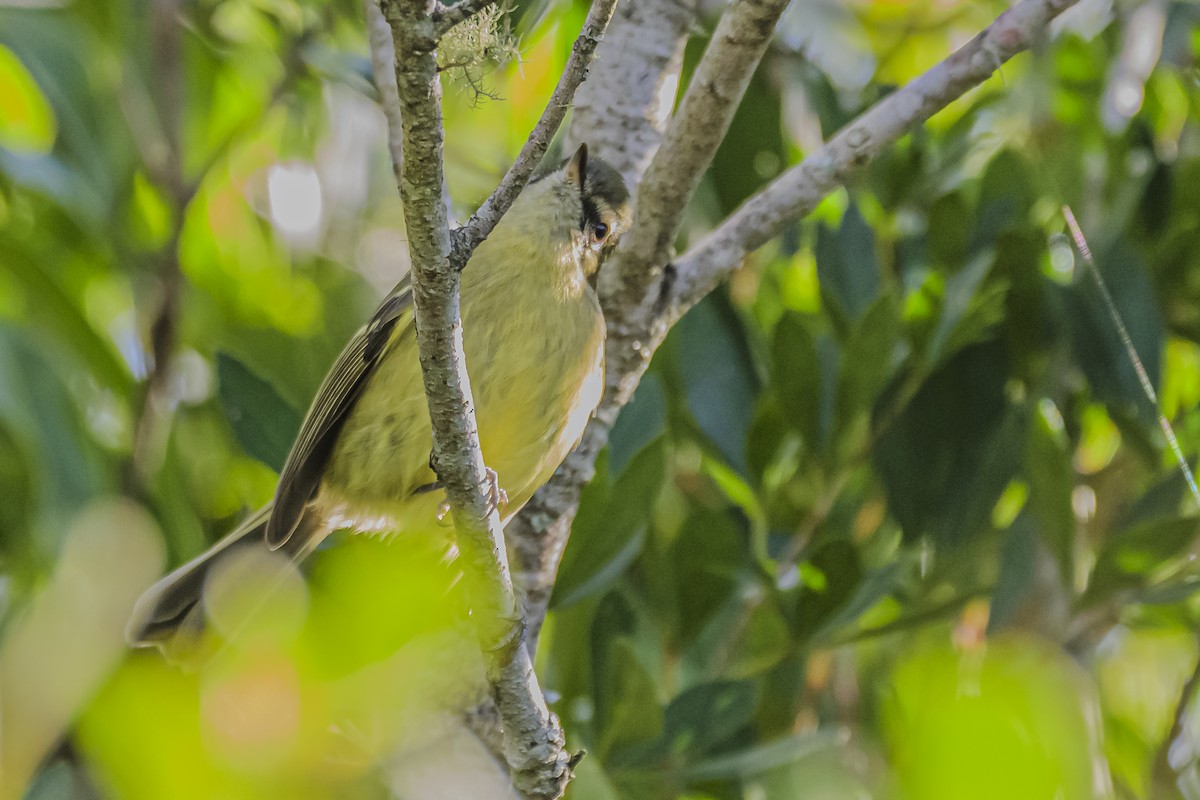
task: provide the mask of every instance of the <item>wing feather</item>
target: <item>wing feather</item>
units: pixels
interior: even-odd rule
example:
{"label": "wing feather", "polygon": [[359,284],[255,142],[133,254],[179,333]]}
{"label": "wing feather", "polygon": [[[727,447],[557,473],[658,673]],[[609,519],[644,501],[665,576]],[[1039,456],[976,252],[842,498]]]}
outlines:
{"label": "wing feather", "polygon": [[394,329],[412,305],[411,280],[406,276],[385,299],[370,321],[353,336],[325,377],[301,426],[301,430],[286,460],[275,495],[274,508],[266,527],[265,535],[268,545],[273,549],[282,546],[295,531],[306,506],[315,494],[340,429],[384,352]]}

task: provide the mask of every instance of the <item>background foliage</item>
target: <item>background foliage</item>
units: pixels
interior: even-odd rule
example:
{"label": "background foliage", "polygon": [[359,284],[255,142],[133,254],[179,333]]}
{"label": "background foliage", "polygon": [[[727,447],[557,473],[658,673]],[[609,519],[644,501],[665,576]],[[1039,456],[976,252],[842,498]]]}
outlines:
{"label": "background foliage", "polygon": [[[1172,734],[1173,716],[1197,659],[1197,511],[1095,285],[1063,235],[1062,203],[1073,206],[1188,459],[1200,448],[1200,94],[1195,3],[1157,3],[1167,19],[1160,56],[1131,119],[1111,112],[1131,8],[1088,2],[1053,37],[891,149],[693,310],[670,335],[613,434],[575,524],[537,657],[574,749],[587,748],[570,796],[592,798],[977,798],[1200,797],[1196,716]],[[0,2],[0,793],[5,797],[377,797],[400,752],[429,767],[389,781],[402,797],[443,785],[466,797],[459,761],[428,761],[430,722],[473,697],[471,648],[456,632],[454,569],[430,542],[341,540],[317,555],[306,584],[289,574],[257,599],[209,608],[216,628],[241,636],[200,672],[177,671],[152,654],[125,655],[119,633],[133,597],[164,568],[189,558],[266,500],[304,409],[334,354],[406,267],[401,217],[371,80],[359,3],[297,0]],[[870,103],[921,72],[991,20],[1004,3],[913,0],[821,1],[791,8],[692,207],[685,238],[697,236]],[[463,216],[495,183],[548,97],[586,8],[533,2],[515,5],[521,60],[483,78],[490,98],[457,81],[447,98],[448,170],[454,208]],[[688,48],[684,81],[712,28],[708,17]],[[257,622],[223,624],[252,606]]]}

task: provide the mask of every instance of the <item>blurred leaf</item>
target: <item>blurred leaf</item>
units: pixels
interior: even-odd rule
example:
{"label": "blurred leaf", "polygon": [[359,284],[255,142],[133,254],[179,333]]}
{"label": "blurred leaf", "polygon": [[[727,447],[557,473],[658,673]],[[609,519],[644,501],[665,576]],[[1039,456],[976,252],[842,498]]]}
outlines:
{"label": "blurred leaf", "polygon": [[832,733],[816,731],[803,733],[753,746],[743,750],[702,759],[683,769],[683,777],[690,782],[696,782],[747,778],[798,761],[819,752],[832,748],[838,744],[840,737]]}
{"label": "blurred leaf", "polygon": [[937,324],[927,348],[926,358],[930,364],[940,363],[961,349],[981,340],[986,331],[1003,317],[1003,289],[977,294],[994,262],[993,252],[985,250],[977,255],[961,270],[947,280]]}
{"label": "blurred leaf", "polygon": [[1194,516],[1162,519],[1140,524],[1117,534],[1104,543],[1098,554],[1084,599],[1088,602],[1098,602],[1118,591],[1148,584],[1164,570],[1172,566],[1174,562],[1196,538],[1200,523]]}
{"label": "blurred leaf", "polygon": [[817,450],[820,444],[819,431],[823,371],[814,340],[799,314],[787,311],[776,325],[772,346],[773,366],[773,384],[778,395],[785,419],[800,432],[810,450]]}
{"label": "blurred leaf", "polygon": [[[31,538],[21,544],[43,558],[57,553],[68,522],[89,498],[112,489],[112,475],[70,401],[70,394],[51,362],[22,332],[0,324],[0,422],[23,454],[32,483],[32,495],[37,506],[39,526],[25,533]],[[8,502],[19,502],[15,497]]]}
{"label": "blurred leaf", "polygon": [[301,415],[282,399],[272,386],[253,373],[239,361],[223,353],[217,355],[217,371],[221,403],[239,440],[248,453],[269,466],[277,472],[281,470],[300,427]]}
{"label": "blurred leaf", "polygon": [[657,738],[663,733],[664,713],[658,701],[656,688],[653,678],[641,663],[630,641],[625,638],[617,638],[609,648],[604,672],[595,678],[605,683],[605,695],[612,700],[603,719],[604,726],[599,732],[597,754],[603,761],[608,753]]}
{"label": "blurred leaf", "polygon": [[874,449],[874,460],[887,492],[889,504],[909,541],[926,534],[942,545],[967,542],[989,525],[993,506],[1021,463],[1023,415],[1009,404],[1004,393],[1008,359],[1002,344],[989,343],[966,348],[927,381],[889,429],[885,430]]}
{"label": "blurred leaf", "polygon": [[608,450],[610,469],[615,474],[619,474],[636,454],[662,434],[666,421],[666,400],[662,384],[658,376],[652,372],[646,374],[639,383],[632,399],[622,408],[609,436]]}
{"label": "blurred leaf", "polygon": [[1019,607],[1026,601],[1028,592],[1033,588],[1036,577],[1036,560],[1038,553],[1037,529],[1028,511],[1020,513],[1005,533],[1005,538],[1000,560],[998,577],[991,595],[988,628],[989,635],[1005,629],[1013,619]]}
{"label": "blurred leaf", "polygon": [[818,572],[823,579],[823,586],[818,588],[806,584],[795,601],[795,626],[797,638],[804,643],[812,639],[827,623],[854,595],[864,576],[857,550],[849,541],[839,539],[830,542],[816,551],[806,564],[807,568]]}
{"label": "blurred leaf", "polygon": [[879,393],[891,377],[896,366],[894,356],[898,348],[904,341],[903,330],[897,306],[890,294],[883,294],[871,305],[858,322],[842,353],[842,372],[840,377],[835,414],[838,420],[839,433],[844,435],[859,416],[868,411]]}
{"label": "blurred leaf", "polygon": [[664,481],[666,462],[666,447],[661,439],[642,450],[616,480],[606,500],[603,513],[577,520],[560,566],[552,600],[552,607],[561,608],[603,591],[613,584],[635,558],[643,545],[651,519],[651,511]]}
{"label": "blurred leaf", "polygon": [[642,765],[652,765],[667,761],[688,764],[726,744],[736,734],[751,721],[755,707],[757,692],[755,685],[744,681],[718,681],[691,687],[673,699],[664,712],[664,726],[662,734],[656,741],[611,757],[609,762],[624,768]]}
{"label": "blurred leaf", "polygon": [[875,251],[875,235],[853,203],[845,213],[840,227],[835,231],[822,225],[818,229],[816,248],[817,267],[823,297],[828,299],[847,324],[861,316],[876,298],[880,290],[880,269]]}
{"label": "blurred leaf", "polygon": [[[1075,355],[1097,399],[1114,410],[1129,414],[1148,427],[1156,423],[1156,413],[1145,396],[1118,332],[1108,315],[1093,277],[1080,268],[1076,283],[1066,291],[1067,310]],[[1163,323],[1153,289],[1140,258],[1127,246],[1119,246],[1096,255],[1096,263],[1151,381],[1158,388],[1164,335]]]}
{"label": "blurred leaf", "polygon": [[981,183],[979,204],[970,250],[975,251],[988,247],[1003,231],[1022,222],[1035,200],[1035,196],[1024,159],[1013,150],[1007,149],[997,154],[988,164]]}
{"label": "blurred leaf", "polygon": [[1062,419],[1057,409],[1047,399],[1039,405],[1038,413],[1031,414],[1024,464],[1029,486],[1029,502],[1047,545],[1057,561],[1063,587],[1074,586],[1076,521],[1072,505],[1072,493],[1074,485],[1074,468],[1071,460],[1070,445],[1062,428]]}
{"label": "blurred leaf", "polygon": [[746,564],[747,556],[742,534],[734,523],[731,513],[694,508],[684,523],[671,546],[669,558],[673,568],[679,608],[684,611],[678,634],[681,642],[686,643],[696,636],[735,588],[740,565]]}
{"label": "blurred leaf", "polygon": [[761,390],[741,323],[720,292],[714,292],[699,303],[681,319],[674,334],[678,355],[678,367],[685,387],[687,408],[703,433],[713,442],[724,459],[742,474],[747,474],[745,445],[752,418],[755,400]]}

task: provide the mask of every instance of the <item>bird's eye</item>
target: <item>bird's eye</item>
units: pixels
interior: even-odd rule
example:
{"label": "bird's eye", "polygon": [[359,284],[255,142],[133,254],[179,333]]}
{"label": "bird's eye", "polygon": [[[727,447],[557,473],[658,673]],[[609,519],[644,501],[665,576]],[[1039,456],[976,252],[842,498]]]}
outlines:
{"label": "bird's eye", "polygon": [[603,241],[609,232],[609,227],[603,223],[597,223],[593,229],[593,235],[594,241],[598,243]]}

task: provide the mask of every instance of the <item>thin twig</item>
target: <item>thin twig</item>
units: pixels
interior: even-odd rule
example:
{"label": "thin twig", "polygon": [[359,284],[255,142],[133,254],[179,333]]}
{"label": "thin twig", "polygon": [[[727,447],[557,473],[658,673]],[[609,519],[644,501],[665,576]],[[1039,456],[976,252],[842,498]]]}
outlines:
{"label": "thin twig", "polygon": [[494,5],[497,0],[461,0],[455,4],[448,6],[440,2],[435,3],[431,16],[435,29],[435,39],[439,40],[454,27],[470,18],[489,6]]}
{"label": "thin twig", "polygon": [[516,159],[495,189],[464,226],[454,232],[450,261],[453,267],[461,270],[475,249],[491,232],[525,186],[534,170],[538,166],[572,103],[576,90],[586,77],[597,47],[613,15],[618,0],[594,0],[591,8],[558,83],[541,116]]}

